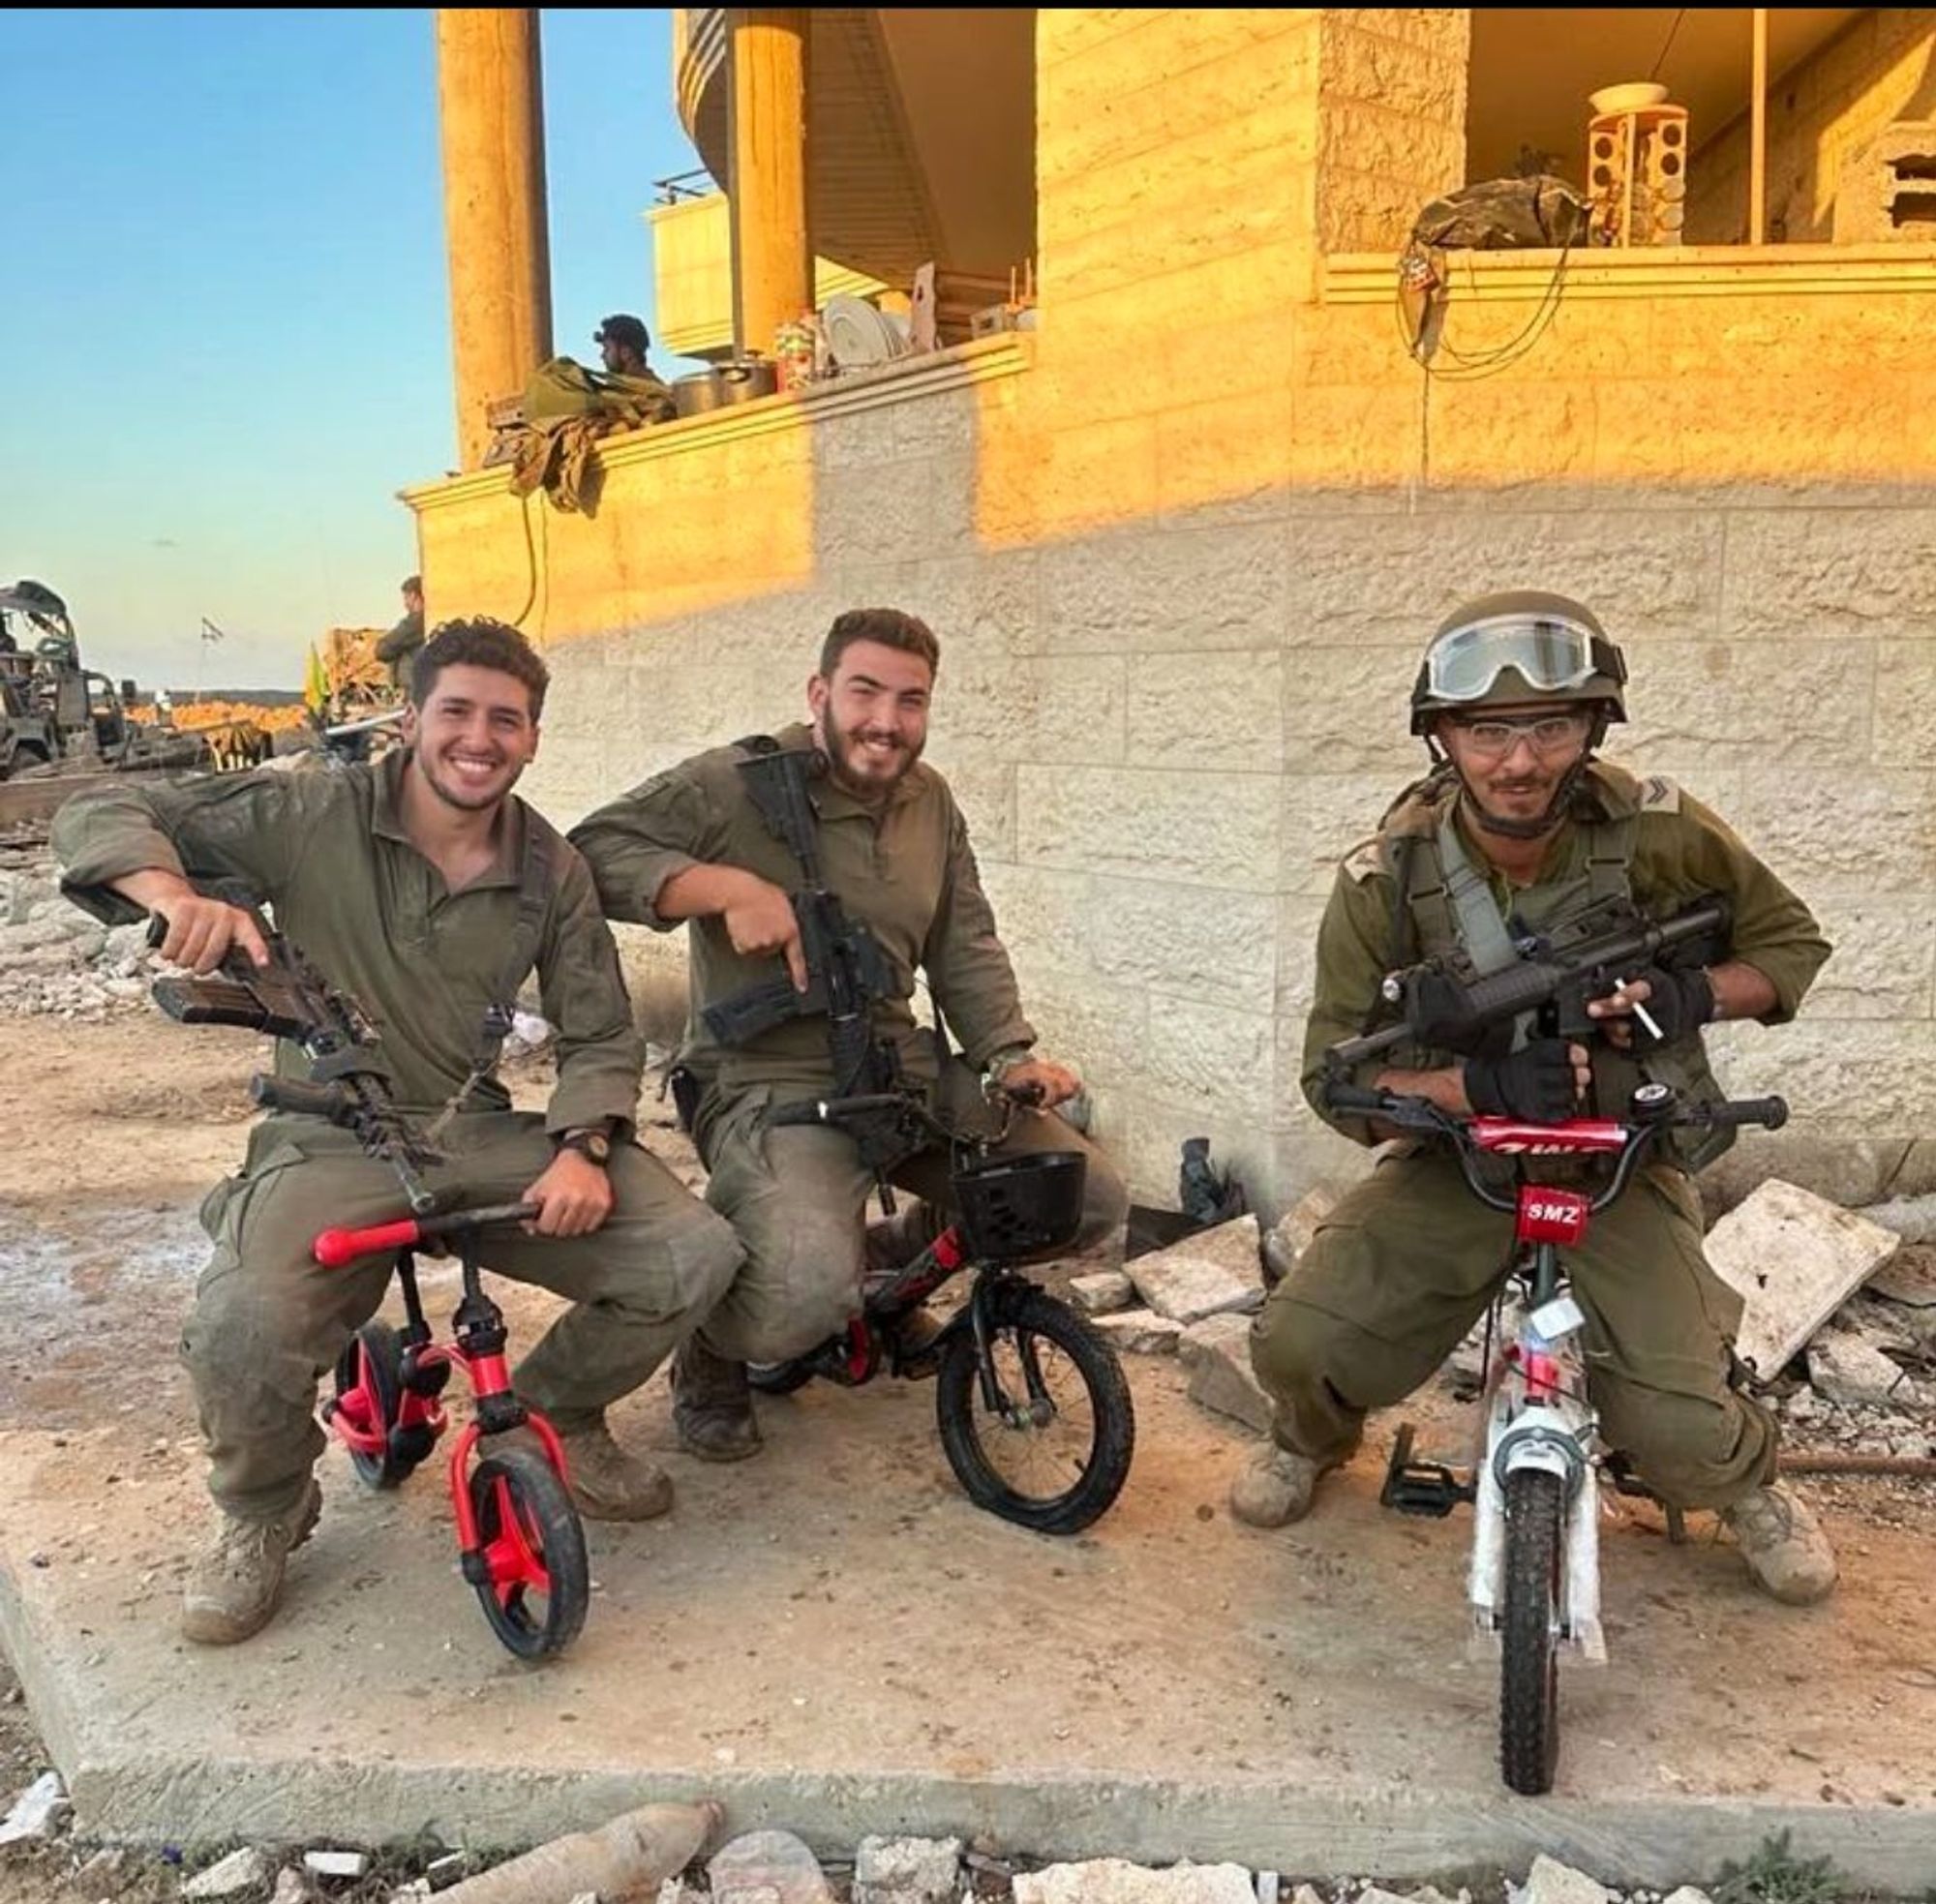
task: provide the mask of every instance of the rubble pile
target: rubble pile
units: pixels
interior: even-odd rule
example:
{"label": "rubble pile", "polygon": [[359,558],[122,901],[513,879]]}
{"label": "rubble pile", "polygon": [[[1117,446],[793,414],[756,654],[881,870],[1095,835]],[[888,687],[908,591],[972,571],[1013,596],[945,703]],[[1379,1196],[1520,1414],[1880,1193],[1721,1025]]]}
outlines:
{"label": "rubble pile", "polygon": [[145,1006],[149,981],[161,968],[146,944],[146,927],[141,922],[108,929],[61,897],[53,858],[45,849],[10,851],[0,868],[0,1016],[51,1015],[89,1021]]}
{"label": "rubble pile", "polygon": [[[1803,1904],[1853,1904],[1857,1891],[1840,1884],[1826,1859],[1799,1859],[1783,1838],[1768,1840],[1745,1866],[1726,1863],[1711,1888],[1622,1889],[1541,1853],[1518,1882],[1510,1873],[1480,1882],[1387,1886],[1363,1875],[1308,1880],[1230,1862],[1144,1866],[1112,1857],[1055,1863],[1003,1854],[981,1839],[867,1836],[849,1858],[821,1858],[794,1832],[770,1828],[735,1835],[708,1855],[690,1856],[715,1832],[722,1812],[716,1803],[646,1806],[602,1828],[512,1856],[422,1844],[398,1854],[341,1847],[243,1846],[146,1853],[90,1846],[67,1835],[72,1820],[50,1772],[16,1800],[0,1832],[0,1868],[33,1865],[67,1896],[136,1894],[157,1904],[187,1898],[207,1904],[420,1904],[439,1895],[455,1904],[611,1904],[620,1897],[666,1904],[1751,1904],[1786,1897]],[[1769,1889],[1786,1879],[1806,1881],[1806,1890]]]}

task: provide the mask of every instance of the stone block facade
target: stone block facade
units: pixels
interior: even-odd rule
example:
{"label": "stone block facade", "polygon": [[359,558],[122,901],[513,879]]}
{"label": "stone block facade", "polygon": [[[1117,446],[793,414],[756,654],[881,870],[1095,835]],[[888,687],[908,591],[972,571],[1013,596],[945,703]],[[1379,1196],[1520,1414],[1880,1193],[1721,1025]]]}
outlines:
{"label": "stone block facade", "polygon": [[[1463,15],[1435,10],[1044,11],[1038,15],[1041,327],[862,397],[810,397],[610,442],[597,515],[568,518],[508,497],[497,471],[413,492],[434,607],[519,615],[546,645],[557,677],[532,791],[564,823],[688,751],[795,717],[821,633],[842,607],[887,602],[927,617],[945,645],[929,753],[960,794],[1001,923],[1044,1039],[1085,1071],[1098,1123],[1144,1198],[1173,1201],[1181,1139],[1205,1133],[1269,1216],[1363,1157],[1318,1125],[1297,1090],[1313,939],[1337,862],[1422,764],[1404,708],[1422,645],[1438,617],[1474,592],[1530,585],[1582,595],[1631,653],[1633,723],[1612,750],[1712,803],[1820,913],[1838,949],[1797,1026],[1730,1029],[1719,1042],[1729,1082],[1793,1099],[1791,1129],[1743,1145],[1714,1180],[1731,1195],[1770,1166],[1845,1196],[1936,1185],[1929,1060],[1936,1052],[1936,477],[1926,291],[1866,280],[1861,294],[1657,281],[1632,295],[1467,295],[1457,284],[1446,336],[1469,352],[1528,333],[1528,348],[1490,377],[1426,379],[1406,355],[1388,304],[1342,301],[1328,287],[1331,239],[1395,245],[1377,205],[1418,202],[1456,178]],[[628,932],[626,952],[658,1029],[678,1013],[680,941]],[[1342,136],[1358,108],[1411,117],[1415,139]]]}

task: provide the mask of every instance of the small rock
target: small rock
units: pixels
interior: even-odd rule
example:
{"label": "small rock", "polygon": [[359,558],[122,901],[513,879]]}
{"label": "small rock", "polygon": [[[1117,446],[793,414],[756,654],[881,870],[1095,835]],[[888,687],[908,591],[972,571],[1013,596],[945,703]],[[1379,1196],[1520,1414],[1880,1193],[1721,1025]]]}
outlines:
{"label": "small rock", "polygon": [[304,1859],[305,1868],[314,1876],[330,1879],[345,1880],[360,1879],[367,1873],[370,1861],[368,1854],[359,1851],[339,1849],[322,1849],[306,1852]]}
{"label": "small rock", "polygon": [[1824,1399],[1847,1405],[1888,1405],[1904,1398],[1904,1371],[1864,1337],[1830,1330],[1808,1345],[1807,1360],[1811,1384]]}
{"label": "small rock", "polygon": [[432,1890],[439,1890],[454,1883],[469,1869],[471,1856],[463,1850],[444,1853],[427,1864],[424,1875]]}
{"label": "small rock", "polygon": [[4,1820],[0,1820],[0,1845],[33,1839],[47,1839],[55,1835],[59,1821],[71,1807],[58,1771],[48,1770],[16,1795]]}
{"label": "small rock", "polygon": [[181,1894],[184,1898],[198,1899],[226,1898],[245,1890],[257,1889],[270,1882],[270,1863],[262,1852],[252,1846],[244,1846],[228,1854],[183,1884]]}
{"label": "small rock", "polygon": [[1188,1391],[1192,1400],[1207,1409],[1231,1418],[1259,1433],[1269,1432],[1275,1408],[1254,1375],[1250,1359],[1250,1321],[1242,1315],[1223,1315],[1209,1317],[1185,1330],[1178,1342],[1178,1354],[1190,1375]]}
{"label": "small rock", "polygon": [[851,1904],[953,1904],[963,1847],[959,1838],[938,1839],[872,1836],[862,1838],[857,1853]]}
{"label": "small rock", "polygon": [[1094,1315],[1091,1319],[1095,1328],[1122,1353],[1152,1355],[1174,1355],[1184,1328],[1182,1324],[1146,1308]]}
{"label": "small rock", "polygon": [[278,1870],[270,1904],[307,1904],[311,1894],[310,1889],[302,1874],[292,1866],[286,1865]]}
{"label": "small rock", "polygon": [[1255,1904],[1255,1892],[1249,1869],[1235,1864],[1193,1865],[1187,1863],[1160,1871],[1114,1859],[1051,1865],[1039,1872],[1016,1875],[1013,1884],[1013,1904]]}
{"label": "small rock", "polygon": [[834,1904],[833,1893],[812,1851],[796,1834],[775,1828],[748,1832],[729,1842],[708,1861],[708,1870],[713,1904]]}
{"label": "small rock", "polygon": [[1070,1292],[1077,1308],[1087,1315],[1099,1315],[1126,1309],[1134,1299],[1134,1285],[1130,1277],[1120,1272],[1104,1272],[1072,1278],[1069,1284]]}
{"label": "small rock", "polygon": [[1692,1886],[1682,1886],[1668,1894],[1664,1900],[1664,1904],[1710,1904],[1710,1899],[1706,1892]]}
{"label": "small rock", "polygon": [[1525,1886],[1514,1893],[1514,1904],[1616,1904],[1616,1894],[1586,1874],[1542,1854],[1535,1858]]}
{"label": "small rock", "polygon": [[392,1890],[386,1904],[423,1904],[433,1893],[427,1879],[420,1877],[411,1880]]}

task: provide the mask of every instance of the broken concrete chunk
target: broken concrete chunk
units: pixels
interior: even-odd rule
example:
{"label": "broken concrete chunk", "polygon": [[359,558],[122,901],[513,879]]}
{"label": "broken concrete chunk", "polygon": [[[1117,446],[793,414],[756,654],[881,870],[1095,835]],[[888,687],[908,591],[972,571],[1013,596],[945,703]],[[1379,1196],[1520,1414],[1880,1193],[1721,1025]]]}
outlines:
{"label": "broken concrete chunk", "polygon": [[963,1847],[959,1838],[936,1839],[871,1835],[862,1840],[857,1852],[852,1896],[854,1904],[954,1904]]}
{"label": "broken concrete chunk", "polygon": [[1121,1352],[1149,1355],[1174,1354],[1185,1325],[1147,1309],[1134,1309],[1091,1317],[1093,1326]]}
{"label": "broken concrete chunk", "polygon": [[1288,1273],[1337,1205],[1340,1195],[1328,1186],[1320,1184],[1313,1187],[1273,1227],[1264,1240],[1263,1249],[1269,1275],[1279,1279]]}
{"label": "broken concrete chunk", "polygon": [[1860,1335],[1833,1329],[1818,1337],[1806,1349],[1810,1384],[1825,1399],[1843,1405],[1900,1406],[1914,1392],[1903,1372],[1885,1352]]}
{"label": "broken concrete chunk", "polygon": [[1667,1895],[1663,1904],[1711,1904],[1708,1893],[1692,1886],[1682,1886]]}
{"label": "broken concrete chunk", "polygon": [[48,1770],[16,1795],[4,1820],[0,1820],[0,1845],[54,1836],[61,1817],[69,1810],[69,1801],[58,1771]]}
{"label": "broken concrete chunk", "polygon": [[1936,1310],[1936,1250],[1926,1246],[1907,1246],[1871,1277],[1865,1286],[1869,1292],[1891,1303],[1917,1310]]}
{"label": "broken concrete chunk", "polygon": [[1894,1254],[1900,1241],[1894,1233],[1793,1184],[1770,1179],[1716,1223],[1705,1241],[1706,1254],[1717,1273],[1743,1297],[1745,1308],[1736,1347],[1763,1380],[1771,1379],[1852,1292]]}
{"label": "broken concrete chunk", "polygon": [[1195,1233],[1171,1247],[1130,1260],[1124,1268],[1145,1303],[1158,1313],[1187,1325],[1212,1315],[1255,1310],[1264,1296],[1258,1256],[1259,1231],[1255,1216],[1248,1216]]}
{"label": "broken concrete chunk", "polygon": [[1052,1865],[1035,1873],[1017,1875],[1013,1882],[1013,1904],[1255,1904],[1255,1893],[1249,1869],[1235,1864],[1197,1865],[1184,1864],[1159,1871],[1114,1859]]}
{"label": "broken concrete chunk", "polygon": [[742,1834],[728,1843],[707,1863],[713,1904],[834,1904],[833,1893],[813,1853],[802,1839],[786,1830],[765,1829]]}
{"label": "broken concrete chunk", "polygon": [[368,1872],[370,1861],[368,1854],[352,1850],[325,1848],[307,1852],[304,1858],[305,1868],[315,1877],[344,1881],[359,1879]]}
{"label": "broken concrete chunk", "polygon": [[1535,1858],[1525,1887],[1510,1890],[1515,1904],[1616,1904],[1616,1894],[1586,1874],[1542,1854]]}
{"label": "broken concrete chunk", "polygon": [[1188,1395],[1201,1406],[1237,1421],[1260,1434],[1269,1432],[1274,1406],[1253,1374],[1250,1357],[1251,1321],[1243,1315],[1225,1315],[1209,1317],[1185,1330],[1178,1343],[1178,1354],[1190,1375]]}
{"label": "broken concrete chunk", "polygon": [[263,1853],[255,1847],[246,1846],[232,1852],[187,1881],[182,1887],[181,1895],[189,1899],[222,1899],[248,1890],[257,1889],[270,1880],[270,1864]]}
{"label": "broken concrete chunk", "polygon": [[1125,1309],[1134,1300],[1134,1285],[1130,1277],[1120,1272],[1104,1272],[1072,1278],[1069,1284],[1070,1292],[1076,1307],[1086,1315],[1099,1315]]}

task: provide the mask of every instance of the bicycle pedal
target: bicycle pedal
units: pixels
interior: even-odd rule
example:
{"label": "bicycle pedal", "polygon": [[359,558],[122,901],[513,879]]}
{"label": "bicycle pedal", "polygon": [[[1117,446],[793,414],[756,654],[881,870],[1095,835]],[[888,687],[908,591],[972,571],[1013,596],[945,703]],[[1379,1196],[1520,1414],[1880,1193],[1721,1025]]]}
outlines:
{"label": "bicycle pedal", "polygon": [[1382,1505],[1412,1516],[1444,1518],[1457,1506],[1475,1498],[1476,1489],[1470,1481],[1462,1481],[1454,1469],[1443,1464],[1412,1459],[1415,1430],[1408,1422],[1401,1426],[1395,1437],[1379,1497]]}

